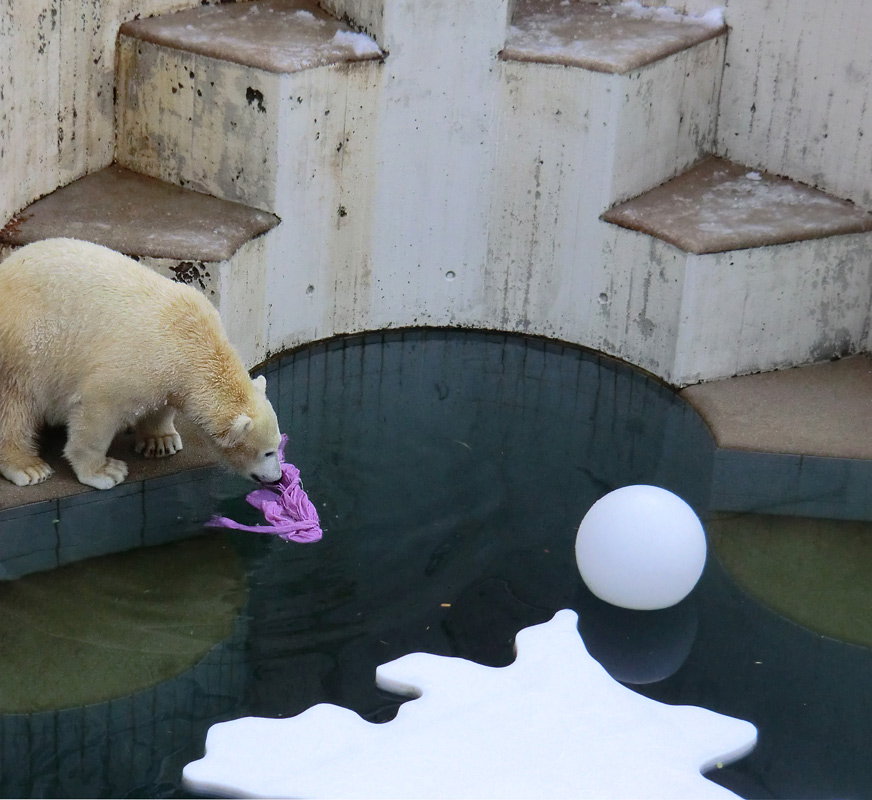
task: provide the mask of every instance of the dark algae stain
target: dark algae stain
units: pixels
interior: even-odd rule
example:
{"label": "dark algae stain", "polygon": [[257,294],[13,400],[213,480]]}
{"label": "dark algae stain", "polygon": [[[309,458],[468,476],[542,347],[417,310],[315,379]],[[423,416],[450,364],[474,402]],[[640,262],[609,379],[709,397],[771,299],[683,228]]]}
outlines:
{"label": "dark algae stain", "polygon": [[197,285],[202,289],[206,289],[206,279],[210,278],[211,276],[203,262],[181,261],[175,266],[170,267],[174,281],[190,285]]}
{"label": "dark algae stain", "polygon": [[264,96],[262,92],[249,86],[246,90],[246,100],[249,106],[255,107],[261,113],[266,113],[266,109],[264,100]]}

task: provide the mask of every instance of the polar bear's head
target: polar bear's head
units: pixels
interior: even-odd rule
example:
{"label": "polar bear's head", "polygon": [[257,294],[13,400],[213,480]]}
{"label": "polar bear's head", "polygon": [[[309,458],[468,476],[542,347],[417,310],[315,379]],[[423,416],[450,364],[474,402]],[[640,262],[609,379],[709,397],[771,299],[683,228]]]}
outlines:
{"label": "polar bear's head", "polygon": [[217,442],[227,463],[237,472],[256,481],[266,483],[278,481],[282,474],[278,449],[282,438],[274,410],[265,394],[266,382],[262,375],[252,380],[254,389],[247,413],[242,413],[233,419],[228,430],[217,438]]}

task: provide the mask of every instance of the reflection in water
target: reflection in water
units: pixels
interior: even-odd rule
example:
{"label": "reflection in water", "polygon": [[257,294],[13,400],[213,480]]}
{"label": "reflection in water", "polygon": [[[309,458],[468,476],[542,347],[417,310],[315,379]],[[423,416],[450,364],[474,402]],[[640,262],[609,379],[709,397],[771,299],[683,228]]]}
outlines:
{"label": "reflection in water", "polygon": [[5,797],[122,797],[140,785],[150,787],[143,795],[156,797],[175,790],[178,772],[186,761],[176,762],[175,754],[189,747],[192,732],[200,733],[227,711],[244,690],[245,673],[241,655],[233,643],[244,635],[240,614],[245,600],[245,572],[237,554],[222,535],[212,535],[188,541],[99,558],[0,585],[0,636],[3,664],[0,679],[0,791]]}
{"label": "reflection in water", "polygon": [[872,647],[872,523],[843,520],[830,520],[746,514],[720,514],[709,522],[709,534],[717,555],[731,576],[750,594],[786,617],[817,632],[845,641]]}
{"label": "reflection in water", "polygon": [[[818,733],[784,721],[798,702],[779,676],[788,668],[776,654],[792,653],[791,682],[798,684],[808,663],[818,679],[802,698],[817,719],[827,718],[821,706],[844,707],[848,691],[872,665],[839,644],[827,650],[735,589],[712,557],[696,590],[674,610],[622,614],[586,593],[575,565],[574,542],[579,522],[596,498],[631,482],[660,485],[685,498],[705,520],[715,447],[698,416],[667,388],[622,365],[569,347],[521,337],[463,332],[416,331],[354,337],[308,348],[267,367],[268,391],[291,438],[286,457],[300,468],[307,492],[317,507],[326,533],[319,543],[298,546],[273,537],[236,532],[225,535],[244,565],[247,590],[244,608],[229,636],[183,674],[151,672],[151,688],[106,687],[115,700],[58,711],[0,717],[0,792],[6,795],[180,796],[181,766],[201,756],[206,729],[213,721],[246,715],[289,716],[321,701],[342,704],[375,721],[391,719],[400,701],[374,688],[375,666],[413,651],[462,656],[494,666],[511,663],[515,633],[566,607],[576,609],[589,648],[617,677],[669,703],[694,703],[751,720],[761,728],[761,746],[715,779],[745,786],[753,796],[785,794],[803,780],[818,796],[863,786],[857,765],[844,758],[812,759],[807,750],[820,747]],[[217,490],[195,501],[243,522],[257,522],[257,511]],[[120,603],[116,611],[145,650],[152,611]],[[184,573],[203,573],[197,594],[233,597],[232,590],[208,585],[222,570],[214,563],[192,561]],[[841,732],[870,740],[858,715]],[[141,574],[160,583],[164,569],[142,561]],[[104,560],[104,586],[117,579],[116,567]],[[819,680],[827,673],[840,675],[838,692]],[[108,592],[124,599],[130,590],[120,586]],[[780,694],[777,708],[768,703],[766,692]],[[178,622],[190,618],[191,609],[178,609]],[[106,665],[90,663],[96,676]],[[29,674],[39,688],[38,668]]]}
{"label": "reflection in water", "polygon": [[254,566],[249,608],[252,656],[258,661],[261,680],[251,686],[251,710],[258,715],[296,714],[315,702],[335,702],[368,716],[385,714],[385,699],[373,684],[375,666],[414,650],[459,655],[489,664],[509,663],[517,629],[549,619],[557,609],[573,605],[580,581],[573,553],[578,522],[601,495],[628,482],[664,485],[704,510],[710,478],[712,444],[699,418],[667,388],[611,361],[540,341],[497,335],[429,332],[342,341],[300,352],[267,379],[276,382],[282,427],[292,435],[287,457],[300,467],[308,493],[319,509],[326,536],[316,545],[288,549],[260,539],[263,555]]}
{"label": "reflection in water", "polygon": [[29,713],[83,706],[122,697],[172,678],[194,667],[215,645],[231,635],[245,598],[245,575],[239,559],[227,541],[214,535],[178,543],[95,559],[0,584],[0,640],[3,644],[3,668],[0,672],[0,713]]}
{"label": "reflection in water", "polygon": [[626,684],[635,685],[659,682],[676,673],[686,661],[694,644],[698,623],[698,616],[694,596],[668,608],[649,611],[630,610],[611,605],[591,595],[583,600],[584,616],[579,619],[579,630],[589,653],[616,679]]}

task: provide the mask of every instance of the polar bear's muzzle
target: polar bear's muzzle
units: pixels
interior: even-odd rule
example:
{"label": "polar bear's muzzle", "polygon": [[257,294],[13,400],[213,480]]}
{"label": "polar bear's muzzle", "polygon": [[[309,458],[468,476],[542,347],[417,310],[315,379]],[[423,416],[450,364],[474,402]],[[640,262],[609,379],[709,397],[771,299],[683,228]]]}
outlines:
{"label": "polar bear's muzzle", "polygon": [[261,463],[257,469],[252,471],[250,475],[256,482],[265,483],[274,483],[280,480],[282,473],[278,454],[274,453],[263,458]]}

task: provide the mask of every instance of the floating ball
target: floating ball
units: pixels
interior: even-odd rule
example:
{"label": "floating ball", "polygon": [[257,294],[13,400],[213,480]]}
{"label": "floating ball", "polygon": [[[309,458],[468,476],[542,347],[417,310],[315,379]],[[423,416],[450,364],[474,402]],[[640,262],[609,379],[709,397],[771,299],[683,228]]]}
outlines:
{"label": "floating ball", "polygon": [[645,485],[632,485],[610,492],[592,506],[580,524],[576,541],[576,557],[579,570],[586,585],[599,598],[614,605],[639,610],[667,608],[679,602],[693,589],[702,573],[706,557],[706,539],[701,523],[689,505],[676,495],[662,488]]}

